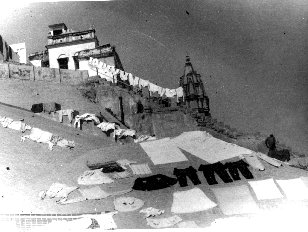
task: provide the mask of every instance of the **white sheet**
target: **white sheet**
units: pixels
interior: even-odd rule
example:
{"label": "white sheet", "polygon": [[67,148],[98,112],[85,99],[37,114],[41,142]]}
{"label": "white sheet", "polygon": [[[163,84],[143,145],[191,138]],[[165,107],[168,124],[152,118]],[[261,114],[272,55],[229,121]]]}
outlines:
{"label": "white sheet", "polygon": [[239,185],[241,186],[224,187],[220,188],[212,188],[212,192],[213,191],[218,202],[218,204],[220,208],[225,215],[245,214],[254,213],[258,213],[259,209],[250,192],[248,186],[244,185]]}
{"label": "white sheet", "polygon": [[154,165],[160,164],[164,164],[178,162],[186,161],[188,160],[186,157],[176,146],[170,139],[169,137],[163,139],[146,142],[140,143],[140,145],[151,159]]}
{"label": "white sheet", "polygon": [[289,200],[307,200],[308,198],[308,189],[305,184],[302,180],[301,178],[294,178],[296,179],[282,180],[276,180],[276,181],[279,185]]}
{"label": "white sheet", "polygon": [[283,198],[283,196],[280,191],[277,187],[273,179],[271,177],[270,179],[254,181],[248,181],[249,184],[252,188],[256,195],[258,200],[270,199],[274,199]]}
{"label": "white sheet", "polygon": [[173,195],[173,203],[171,208],[171,212],[176,214],[189,213],[197,212],[207,210],[216,206],[217,206],[217,204],[210,200],[201,189],[195,187],[195,188],[189,190],[183,191],[174,192]]}
{"label": "white sheet", "polygon": [[216,138],[205,132],[201,131],[193,131],[189,132],[185,132],[171,140],[180,148],[185,150],[194,155],[204,160],[209,163],[213,163],[245,154],[251,154],[252,152],[251,150],[241,147],[231,143],[228,143],[222,140]]}

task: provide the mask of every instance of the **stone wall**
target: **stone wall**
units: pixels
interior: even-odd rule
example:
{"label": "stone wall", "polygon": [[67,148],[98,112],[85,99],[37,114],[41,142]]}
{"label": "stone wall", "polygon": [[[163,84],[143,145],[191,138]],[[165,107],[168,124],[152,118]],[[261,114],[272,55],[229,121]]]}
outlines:
{"label": "stone wall", "polygon": [[89,77],[87,71],[81,70],[74,70],[58,69],[52,68],[36,67],[29,65],[20,64],[6,63],[0,63],[0,78],[8,78],[21,80],[38,81],[46,81],[50,82],[67,84],[72,85],[77,85],[85,81]]}

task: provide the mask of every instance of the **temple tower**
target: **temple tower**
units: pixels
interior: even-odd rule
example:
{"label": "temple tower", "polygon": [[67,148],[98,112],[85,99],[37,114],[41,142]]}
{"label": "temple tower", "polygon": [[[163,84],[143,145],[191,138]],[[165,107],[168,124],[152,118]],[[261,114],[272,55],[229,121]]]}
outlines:
{"label": "temple tower", "polygon": [[205,92],[203,83],[201,77],[201,75],[199,74],[194,70],[192,65],[190,61],[190,57],[186,55],[186,61],[184,71],[184,75],[180,77],[180,85],[183,89],[184,95],[183,103],[190,109],[206,115],[210,115],[209,103],[209,99]]}

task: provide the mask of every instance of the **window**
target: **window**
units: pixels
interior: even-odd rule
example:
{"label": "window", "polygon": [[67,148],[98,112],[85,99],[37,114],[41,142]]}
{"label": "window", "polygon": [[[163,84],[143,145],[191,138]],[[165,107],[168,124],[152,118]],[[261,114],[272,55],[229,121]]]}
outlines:
{"label": "window", "polygon": [[62,29],[60,30],[53,30],[53,36],[59,35],[62,34]]}
{"label": "window", "polygon": [[68,69],[68,58],[60,58],[58,60],[60,70],[61,69]]}

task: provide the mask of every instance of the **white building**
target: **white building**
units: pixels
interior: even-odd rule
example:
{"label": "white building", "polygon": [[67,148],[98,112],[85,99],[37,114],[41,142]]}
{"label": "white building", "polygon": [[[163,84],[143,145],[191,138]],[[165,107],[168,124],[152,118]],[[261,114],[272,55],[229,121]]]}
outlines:
{"label": "white building", "polygon": [[25,43],[20,43],[16,44],[9,45],[12,49],[15,52],[19,55],[19,63],[23,63],[26,64],[27,62],[26,47]]}
{"label": "white building", "polygon": [[95,35],[95,29],[91,29],[84,31],[74,32],[66,27],[64,23],[51,25],[48,27],[52,30],[49,32],[48,41],[46,47],[48,51],[49,61],[49,68],[57,68],[74,70],[78,68],[76,57],[77,52],[88,49],[93,49],[98,46],[99,43]]}

